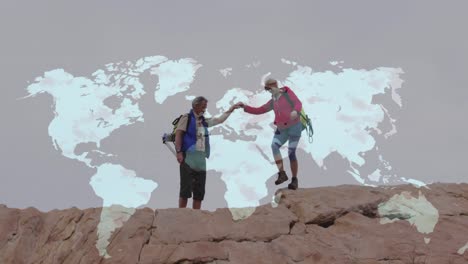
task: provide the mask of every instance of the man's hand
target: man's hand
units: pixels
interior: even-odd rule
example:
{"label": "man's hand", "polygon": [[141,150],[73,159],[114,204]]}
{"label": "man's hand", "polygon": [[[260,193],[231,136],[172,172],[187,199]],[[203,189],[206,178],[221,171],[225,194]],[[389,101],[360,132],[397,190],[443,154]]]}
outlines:
{"label": "man's hand", "polygon": [[177,153],[177,160],[179,164],[182,164],[184,160],[183,154],[184,153],[181,152]]}
{"label": "man's hand", "polygon": [[229,110],[228,111],[228,112],[232,112],[236,109],[241,108],[239,107],[243,107],[243,103],[239,103],[241,102],[237,103],[231,106]]}
{"label": "man's hand", "polygon": [[296,110],[295,110],[291,112],[290,116],[291,120],[295,120],[298,116],[298,114]]}
{"label": "man's hand", "polygon": [[244,108],[245,104],[242,102],[237,102],[239,103],[234,104],[238,106],[238,108]]}

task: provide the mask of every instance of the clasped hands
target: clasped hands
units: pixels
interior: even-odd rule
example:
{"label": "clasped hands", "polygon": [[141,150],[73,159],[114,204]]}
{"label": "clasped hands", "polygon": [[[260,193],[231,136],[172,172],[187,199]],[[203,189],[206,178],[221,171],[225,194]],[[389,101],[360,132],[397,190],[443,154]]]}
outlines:
{"label": "clasped hands", "polygon": [[237,103],[231,106],[227,112],[231,113],[232,112],[236,109],[240,108],[244,106],[244,104],[240,102]]}

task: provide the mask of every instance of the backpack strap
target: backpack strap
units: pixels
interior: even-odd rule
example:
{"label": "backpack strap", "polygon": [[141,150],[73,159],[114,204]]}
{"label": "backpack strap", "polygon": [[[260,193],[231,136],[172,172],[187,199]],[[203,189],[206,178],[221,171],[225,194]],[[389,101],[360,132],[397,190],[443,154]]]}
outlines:
{"label": "backpack strap", "polygon": [[172,125],[174,126],[173,129],[173,134],[175,134],[177,127],[178,123],[179,123],[181,118],[185,115],[187,115],[188,118],[187,123],[185,130],[186,132],[188,129],[191,117],[190,113],[188,113],[186,114],[181,115],[173,120]]}
{"label": "backpack strap", "polygon": [[179,117],[174,119],[172,123],[173,126],[177,125],[180,120],[180,118],[184,115],[180,115]]}
{"label": "backpack strap", "polygon": [[[284,95],[286,99],[293,109],[294,109],[295,104],[294,103],[289,96],[287,92],[288,91],[285,91],[281,94]],[[273,110],[274,109],[274,105],[273,100],[272,98],[270,105],[271,105],[271,109]]]}
{"label": "backpack strap", "polygon": [[294,109],[295,104],[294,103],[291,99],[287,91],[284,91],[283,95],[284,95],[286,99],[293,109]]}

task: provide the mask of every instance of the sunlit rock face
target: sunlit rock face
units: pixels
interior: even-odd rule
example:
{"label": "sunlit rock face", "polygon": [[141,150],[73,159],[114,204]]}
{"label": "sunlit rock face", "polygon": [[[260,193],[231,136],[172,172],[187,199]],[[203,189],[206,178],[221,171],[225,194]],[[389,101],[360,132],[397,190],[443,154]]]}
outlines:
{"label": "sunlit rock face", "polygon": [[[241,211],[235,217],[227,207],[213,212],[188,209],[130,209],[119,206],[81,210],[75,208],[42,212],[32,208],[21,210],[0,206],[0,263],[217,263],[354,263],[363,263],[390,260],[406,263],[425,261],[429,263],[464,263],[468,261],[466,249],[468,229],[468,184],[432,184],[423,189],[410,185],[403,185],[388,187],[374,187],[350,185],[292,190],[279,190],[274,203],[246,209],[254,211],[246,218]],[[98,226],[104,223],[113,228],[105,246]]]}

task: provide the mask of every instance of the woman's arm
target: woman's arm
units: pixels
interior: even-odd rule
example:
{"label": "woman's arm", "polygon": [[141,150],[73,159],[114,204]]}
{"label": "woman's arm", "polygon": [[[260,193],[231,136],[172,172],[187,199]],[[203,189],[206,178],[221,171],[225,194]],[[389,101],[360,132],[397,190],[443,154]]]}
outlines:
{"label": "woman's arm", "polygon": [[263,105],[259,107],[253,107],[246,105],[243,106],[244,112],[257,115],[262,114],[263,114],[272,110],[272,100],[271,98],[268,102]]}

